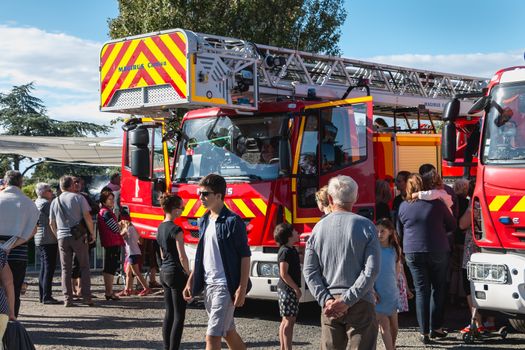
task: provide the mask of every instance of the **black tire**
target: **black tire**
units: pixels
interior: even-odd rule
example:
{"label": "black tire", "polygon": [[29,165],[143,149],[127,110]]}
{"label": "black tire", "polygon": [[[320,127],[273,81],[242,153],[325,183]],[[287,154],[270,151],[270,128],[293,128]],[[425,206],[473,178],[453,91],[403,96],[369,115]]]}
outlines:
{"label": "black tire", "polygon": [[515,330],[521,333],[525,333],[525,319],[509,319],[509,322]]}
{"label": "black tire", "polygon": [[469,332],[465,333],[464,333],[462,337],[465,344],[472,344],[474,342],[474,338],[472,334]]}
{"label": "black tire", "polygon": [[499,333],[502,339],[506,339],[506,338],[508,334],[507,328],[505,327],[503,327],[500,331]]}

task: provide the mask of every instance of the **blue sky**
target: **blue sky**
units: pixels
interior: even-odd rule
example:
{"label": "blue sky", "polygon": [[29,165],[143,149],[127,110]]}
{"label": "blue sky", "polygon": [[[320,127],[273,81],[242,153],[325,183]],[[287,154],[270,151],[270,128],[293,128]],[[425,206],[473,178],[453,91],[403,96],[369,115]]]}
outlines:
{"label": "blue sky", "polygon": [[[348,18],[343,28],[340,45],[344,56],[353,58],[426,69],[488,77],[500,67],[525,64],[523,57],[525,43],[518,38],[525,38],[525,27],[522,22],[525,11],[525,1],[517,0],[482,1],[466,0],[389,1],[385,0],[347,0]],[[84,120],[107,123],[113,116],[98,112],[98,54],[103,42],[107,40],[107,19],[118,15],[117,0],[66,1],[62,0],[0,0],[0,35],[3,51],[0,57],[0,92],[6,92],[14,85],[35,81],[37,89],[36,95],[43,99],[52,118],[63,120]]]}

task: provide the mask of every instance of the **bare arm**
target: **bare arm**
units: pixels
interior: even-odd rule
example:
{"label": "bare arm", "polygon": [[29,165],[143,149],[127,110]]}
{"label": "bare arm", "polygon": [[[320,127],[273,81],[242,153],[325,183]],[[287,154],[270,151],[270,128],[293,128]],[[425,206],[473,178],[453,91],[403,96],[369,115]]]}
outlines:
{"label": "bare arm", "polygon": [[83,217],[87,227],[90,234],[90,236],[89,243],[94,242],[96,238],[92,219],[91,214],[90,215],[89,211],[83,211]]}
{"label": "bare arm", "polygon": [[469,228],[471,225],[471,210],[469,206],[462,216],[459,221],[459,227],[461,230],[465,230]]}
{"label": "bare arm", "polygon": [[187,255],[185,251],[183,234],[181,233],[176,236],[176,243],[180,261],[185,272],[188,274],[190,273],[189,265],[189,261]]}
{"label": "bare arm", "polygon": [[53,221],[50,221],[50,227],[51,231],[56,238],[57,236],[57,225],[55,220],[51,220]]}
{"label": "bare arm", "polygon": [[298,299],[300,299],[301,295],[301,293],[300,289],[295,282],[288,273],[289,265],[287,262],[283,261],[282,260],[279,264],[280,278],[289,286],[294,290],[296,294]]}
{"label": "bare arm", "polygon": [[185,287],[183,291],[183,295],[184,299],[188,302],[192,302],[191,301],[193,298],[191,289],[193,284],[193,276],[194,272],[192,271],[189,276]]}
{"label": "bare arm", "polygon": [[240,283],[238,288],[235,294],[234,307],[241,307],[244,305],[246,293],[247,293],[247,288],[249,277],[250,262],[251,258],[249,256],[241,257],[241,266]]}
{"label": "bare arm", "polygon": [[15,313],[14,314],[15,306],[15,296],[14,291],[13,278],[11,270],[7,263],[0,273],[0,278],[3,286],[5,290],[8,303],[9,313],[9,320],[16,320]]}

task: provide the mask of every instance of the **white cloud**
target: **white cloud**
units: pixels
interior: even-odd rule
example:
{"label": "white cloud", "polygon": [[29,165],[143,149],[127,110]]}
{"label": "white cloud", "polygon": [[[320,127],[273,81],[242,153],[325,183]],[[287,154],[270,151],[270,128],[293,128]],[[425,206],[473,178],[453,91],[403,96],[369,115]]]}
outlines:
{"label": "white cloud", "polygon": [[7,81],[14,85],[24,84],[31,81],[35,81],[38,87],[66,89],[77,93],[98,91],[98,57],[102,44],[59,33],[51,33],[35,28],[13,27],[0,25],[0,36],[2,40],[2,54],[0,58],[0,79]]}
{"label": "white cloud", "polygon": [[441,72],[475,76],[487,78],[491,78],[494,73],[502,68],[519,65],[525,65],[523,58],[523,50],[517,50],[506,52],[457,54],[441,55],[411,54],[377,56],[366,58],[365,60],[381,63],[429,70]]}
{"label": "white cloud", "polygon": [[[54,119],[84,121],[107,125],[117,115],[109,113],[101,113],[98,108],[99,70],[99,54],[103,44],[60,33],[52,33],[36,28],[0,25],[0,36],[2,40],[2,55],[0,55],[0,91],[7,92],[12,86],[25,84],[34,80],[36,88],[33,95],[42,99],[47,108],[49,116]],[[111,134],[119,133],[119,129],[114,129]]]}

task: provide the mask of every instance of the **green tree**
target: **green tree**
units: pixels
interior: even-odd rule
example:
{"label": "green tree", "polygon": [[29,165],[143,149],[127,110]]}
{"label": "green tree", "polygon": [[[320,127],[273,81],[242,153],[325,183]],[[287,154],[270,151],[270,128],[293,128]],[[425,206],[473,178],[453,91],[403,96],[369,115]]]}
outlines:
{"label": "green tree", "polygon": [[339,41],[341,34],[341,26],[347,18],[343,0],[233,0],[227,1],[205,0],[194,1],[180,0],[119,0],[119,16],[108,20],[110,38],[117,38],[175,28],[182,28],[203,33],[228,36],[251,41],[255,43],[335,55],[340,54]]}
{"label": "green tree", "polygon": [[[61,136],[80,137],[90,135],[106,134],[110,131],[110,126],[98,125],[93,123],[74,121],[60,121],[49,118],[46,114],[46,110],[42,100],[30,94],[34,89],[34,83],[32,82],[24,85],[16,86],[7,94],[0,93],[0,127],[3,135],[34,136]],[[8,159],[9,166],[19,170],[20,161],[25,158],[15,154],[0,156],[0,167],[5,166],[5,159]]]}

